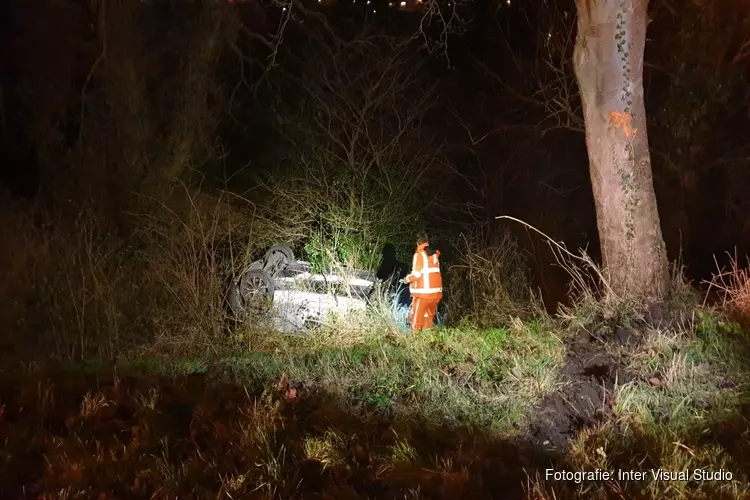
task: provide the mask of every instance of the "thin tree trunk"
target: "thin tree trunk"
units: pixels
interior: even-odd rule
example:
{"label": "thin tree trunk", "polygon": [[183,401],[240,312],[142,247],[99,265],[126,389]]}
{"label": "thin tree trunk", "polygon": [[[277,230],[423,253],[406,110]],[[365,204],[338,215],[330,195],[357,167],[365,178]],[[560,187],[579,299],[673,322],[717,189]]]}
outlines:
{"label": "thin tree trunk", "polygon": [[612,290],[617,294],[655,299],[663,297],[669,288],[668,266],[654,190],[647,133],[642,76],[646,29],[648,0],[576,0],[578,15],[578,30],[574,58],[574,65],[583,105],[589,162],[603,261]]}

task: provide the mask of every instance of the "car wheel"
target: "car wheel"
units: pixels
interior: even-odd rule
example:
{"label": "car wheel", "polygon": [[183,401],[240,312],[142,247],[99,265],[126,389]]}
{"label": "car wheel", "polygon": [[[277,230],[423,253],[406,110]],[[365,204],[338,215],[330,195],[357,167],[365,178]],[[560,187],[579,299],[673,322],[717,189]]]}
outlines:
{"label": "car wheel", "polygon": [[278,277],[288,265],[290,263],[294,262],[294,255],[291,249],[285,245],[273,245],[267,251],[263,260],[265,264],[263,268],[272,278]]}
{"label": "car wheel", "polygon": [[245,308],[248,314],[260,314],[268,311],[272,303],[275,289],[274,281],[268,273],[262,270],[250,270],[243,275],[239,284],[239,292]]}
{"label": "car wheel", "polygon": [[266,260],[268,260],[273,254],[278,253],[282,253],[286,259],[286,263],[294,262],[295,258],[294,254],[292,250],[289,246],[282,244],[275,244],[268,249],[266,253]]}

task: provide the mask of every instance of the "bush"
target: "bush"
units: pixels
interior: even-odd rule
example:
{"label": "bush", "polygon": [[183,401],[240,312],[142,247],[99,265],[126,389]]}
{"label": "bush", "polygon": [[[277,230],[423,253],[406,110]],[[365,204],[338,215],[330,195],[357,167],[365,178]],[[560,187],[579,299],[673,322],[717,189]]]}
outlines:
{"label": "bush", "polygon": [[[35,43],[48,19],[31,11],[19,14],[24,60],[35,61],[19,73],[17,87],[37,89],[19,99],[19,114],[29,116],[23,123],[40,169],[40,191],[33,203],[4,202],[1,211],[3,237],[15,243],[0,251],[0,263],[6,271],[0,286],[0,296],[10,307],[1,312],[7,341],[14,346],[70,358],[109,354],[148,341],[161,325],[175,335],[182,333],[164,318],[186,305],[193,315],[206,312],[180,286],[180,272],[199,293],[221,300],[215,289],[199,281],[218,277],[187,274],[224,269],[212,262],[219,243],[226,241],[219,219],[208,221],[191,188],[188,200],[174,201],[180,195],[176,180],[216,155],[215,130],[226,106],[217,80],[218,60],[225,45],[236,34],[233,11],[206,1],[174,7],[173,29],[164,37],[162,6],[147,2],[114,3],[97,10],[98,20],[92,25],[94,40],[82,39],[79,26],[90,23],[88,10],[42,3],[40,9],[54,9],[56,45]],[[198,226],[174,222],[199,213],[203,216]],[[156,78],[162,83],[154,87],[148,78]]]}
{"label": "bush", "polygon": [[514,237],[506,232],[496,232],[490,236],[490,244],[486,244],[481,230],[473,235],[465,238],[459,243],[460,262],[450,267],[446,277],[446,301],[450,317],[462,316],[464,320],[482,327],[506,324],[511,316],[525,315],[529,311],[532,298],[528,270],[524,257]]}
{"label": "bush", "polygon": [[72,222],[51,216],[48,211],[35,204],[12,203],[0,211],[0,237],[14,244],[4,245],[0,260],[4,273],[0,290],[0,301],[8,306],[3,308],[4,341],[15,348],[18,356],[38,356],[39,352],[51,353],[64,358],[81,358],[92,355],[109,355],[121,340],[140,323],[142,316],[137,314],[138,286],[128,277],[139,272],[128,258],[133,249],[111,234],[102,230],[99,222],[92,212],[84,211]]}
{"label": "bush", "polygon": [[[281,101],[276,110],[280,135],[288,139],[287,155],[279,159],[278,166],[260,181],[267,195],[261,207],[265,218],[275,223],[278,234],[286,241],[304,245],[309,258],[316,267],[331,267],[345,262],[364,270],[377,271],[383,246],[390,242],[401,254],[411,254],[414,234],[423,224],[422,218],[432,204],[432,186],[427,175],[442,165],[442,149],[423,122],[435,96],[433,89],[423,87],[419,82],[420,62],[401,41],[383,37],[367,36],[343,43],[330,43],[311,34],[311,42],[301,61],[287,62],[287,74],[279,77]],[[295,93],[283,91],[294,87]]]}

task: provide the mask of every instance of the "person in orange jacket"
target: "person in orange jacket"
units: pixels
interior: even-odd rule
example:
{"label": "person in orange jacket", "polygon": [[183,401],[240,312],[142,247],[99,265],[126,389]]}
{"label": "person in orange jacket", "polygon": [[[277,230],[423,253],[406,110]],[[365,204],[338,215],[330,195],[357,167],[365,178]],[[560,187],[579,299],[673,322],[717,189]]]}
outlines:
{"label": "person in orange jacket", "polygon": [[403,279],[403,284],[409,284],[412,301],[409,319],[410,324],[414,332],[429,328],[433,326],[439,303],[442,298],[442,278],[439,263],[440,252],[430,248],[427,236],[423,234],[417,237],[417,247],[413,257],[411,273]]}

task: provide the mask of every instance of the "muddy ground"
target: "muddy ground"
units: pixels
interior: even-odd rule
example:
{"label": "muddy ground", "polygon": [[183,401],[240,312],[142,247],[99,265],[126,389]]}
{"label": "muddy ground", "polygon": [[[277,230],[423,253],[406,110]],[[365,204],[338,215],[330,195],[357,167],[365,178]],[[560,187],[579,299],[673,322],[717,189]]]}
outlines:
{"label": "muddy ground", "polygon": [[567,352],[563,375],[563,380],[568,383],[558,391],[544,398],[539,406],[537,419],[530,427],[529,438],[532,443],[543,448],[562,450],[567,450],[573,437],[582,429],[593,426],[605,420],[612,408],[614,390],[617,384],[627,383],[633,377],[624,369],[619,349],[640,341],[632,330],[624,328],[607,329],[601,337],[583,328],[567,344]]}
{"label": "muddy ground", "polygon": [[567,451],[574,436],[583,429],[593,427],[606,419],[611,412],[614,401],[615,388],[632,380],[634,376],[625,369],[626,360],[624,354],[644,341],[644,333],[649,326],[665,326],[679,322],[681,318],[661,304],[653,304],[643,317],[635,321],[628,327],[621,326],[616,320],[605,321],[599,317],[590,325],[579,329],[577,334],[566,340],[566,359],[562,376],[566,384],[558,391],[543,399],[537,409],[537,419],[530,426],[528,439],[535,446],[550,450]]}

